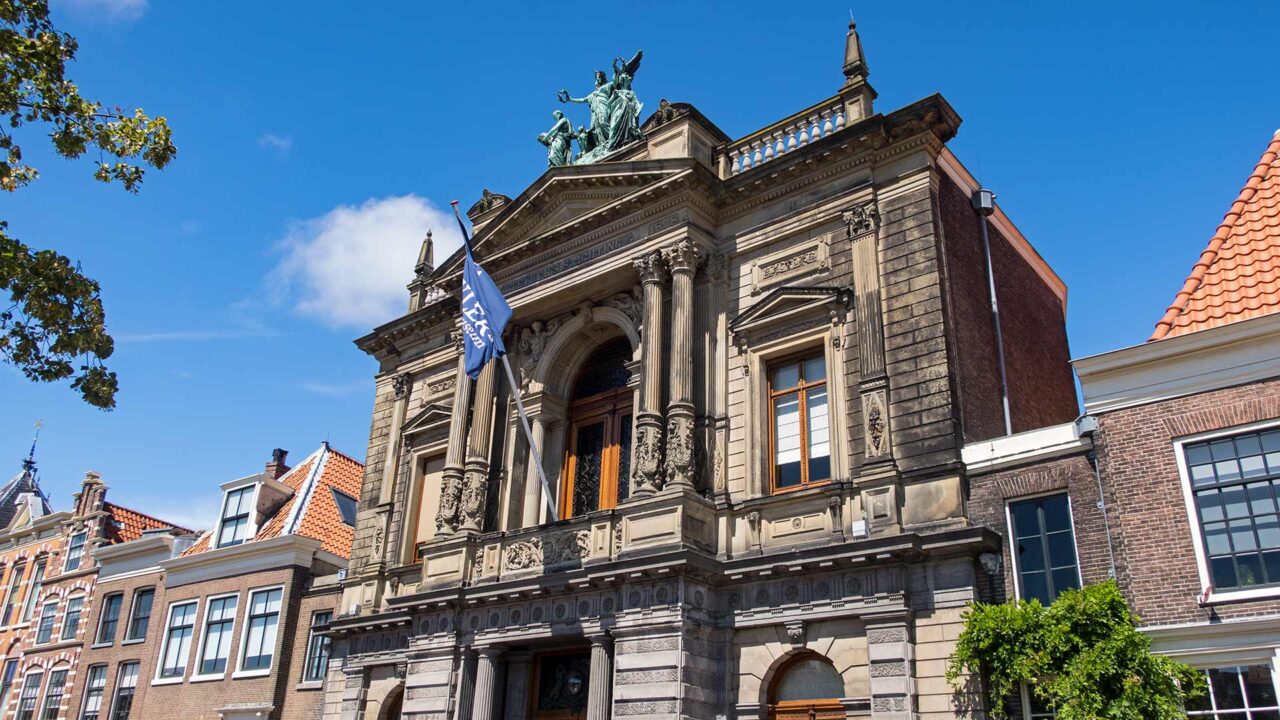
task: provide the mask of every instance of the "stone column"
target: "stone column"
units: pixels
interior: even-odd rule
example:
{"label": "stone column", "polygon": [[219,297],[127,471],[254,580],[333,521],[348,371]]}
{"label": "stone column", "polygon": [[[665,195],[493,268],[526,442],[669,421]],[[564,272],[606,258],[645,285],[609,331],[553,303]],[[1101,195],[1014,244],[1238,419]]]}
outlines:
{"label": "stone column", "polygon": [[474,701],[477,666],[477,653],[469,648],[464,648],[459,663],[456,691],[454,720],[471,720]]}
{"label": "stone column", "polygon": [[500,652],[499,648],[489,647],[477,648],[477,661],[471,720],[499,720],[496,707],[497,677],[497,663]]}
{"label": "stone column", "polygon": [[394,496],[394,487],[398,473],[401,444],[401,430],[406,414],[409,396],[412,385],[412,375],[405,373],[394,377],[392,383],[395,400],[384,461],[383,470],[379,491],[379,505],[391,502]]}
{"label": "stone column", "polygon": [[504,716],[505,720],[524,720],[528,717],[530,669],[532,654],[528,652],[507,652],[507,663]]}
{"label": "stone column", "polygon": [[663,425],[663,414],[661,408],[662,336],[662,282],[667,271],[660,252],[655,251],[633,261],[642,284],[643,308],[641,335],[643,346],[643,371],[641,405],[636,415],[635,456],[632,497],[650,495],[656,491],[660,483]]}
{"label": "stone column", "polygon": [[664,249],[663,255],[670,269],[672,288],[672,326],[670,360],[670,399],[667,408],[666,464],[667,486],[674,488],[693,488],[695,476],[694,441],[694,407],[692,401],[693,369],[693,278],[699,255],[698,249],[687,237]]}
{"label": "stone column", "polygon": [[467,422],[471,391],[471,381],[465,371],[465,360],[461,352],[461,334],[456,332],[454,336],[459,348],[459,355],[445,464],[442,470],[442,485],[439,509],[436,518],[437,530],[442,534],[450,534],[456,530],[459,524],[458,513],[462,489],[467,432]]}
{"label": "stone column", "polygon": [[590,675],[588,687],[587,720],[608,720],[611,716],[611,695],[613,680],[613,642],[611,636],[601,634],[591,637]]}
{"label": "stone column", "polygon": [[[522,504],[522,528],[534,527],[540,524],[541,512],[545,504],[537,465],[539,457],[545,452],[545,435],[546,425],[544,416],[540,413],[530,418],[532,437],[532,446],[526,466]],[[533,447],[537,452],[536,456]]]}
{"label": "stone column", "polygon": [[463,488],[460,505],[461,531],[479,531],[482,523],[488,486],[489,454],[496,376],[496,362],[489,362],[481,371],[476,381],[475,398],[470,429],[468,436]]}
{"label": "stone column", "polygon": [[868,648],[872,719],[877,720],[914,720],[918,718],[914,672],[914,644],[911,639],[912,623],[911,619],[900,617],[868,620],[866,627]]}

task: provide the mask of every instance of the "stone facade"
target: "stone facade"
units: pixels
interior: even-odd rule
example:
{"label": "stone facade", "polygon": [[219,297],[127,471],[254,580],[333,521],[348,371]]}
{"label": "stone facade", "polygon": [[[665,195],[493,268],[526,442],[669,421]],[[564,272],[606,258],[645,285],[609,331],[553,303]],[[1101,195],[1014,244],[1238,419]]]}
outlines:
{"label": "stone facade", "polygon": [[[785,689],[790,672],[818,672],[832,688],[823,713],[884,719],[978,717],[981,698],[956,693],[943,677],[965,605],[985,591],[980,556],[998,551],[1000,539],[969,507],[962,446],[1003,432],[999,385],[989,378],[995,366],[978,216],[966,201],[978,185],[946,146],[960,124],[955,111],[937,95],[884,115],[874,114],[857,36],[851,26],[846,39],[846,82],[837,95],[735,142],[689,105],[668,103],[644,125],[646,139],[594,165],[552,168],[514,199],[492,193],[470,210],[476,256],[515,310],[506,341],[517,387],[492,363],[473,381],[462,372],[458,331],[461,255],[419,267],[407,314],[357,341],[380,365],[355,538],[332,634],[335,654],[325,691],[325,718],[489,719],[539,717],[780,718],[800,706]],[[1000,292],[1029,299],[1013,311],[1005,343],[1012,421],[1019,428],[1069,421],[1076,413],[1063,325],[1066,289],[1001,211],[987,219]],[[628,408],[618,505],[590,507],[550,524],[547,507],[572,508],[570,463],[578,463],[579,382],[599,347],[622,341],[631,351],[610,402]],[[829,479],[778,489],[770,373],[797,356],[819,363],[829,437],[821,437]],[[514,411],[515,392],[528,410],[535,454]],[[539,457],[553,490],[544,498],[537,470]]]}

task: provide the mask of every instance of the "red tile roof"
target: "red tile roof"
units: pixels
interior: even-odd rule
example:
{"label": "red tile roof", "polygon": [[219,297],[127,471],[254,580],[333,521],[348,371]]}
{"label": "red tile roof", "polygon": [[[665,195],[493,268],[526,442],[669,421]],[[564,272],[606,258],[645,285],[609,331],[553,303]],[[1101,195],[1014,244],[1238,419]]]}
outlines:
{"label": "red tile roof", "polygon": [[167,529],[172,529],[185,533],[193,532],[188,529],[123,506],[108,502],[103,502],[103,508],[109,515],[112,521],[107,527],[106,534],[108,542],[113,544],[133,541],[141,538],[146,530]]}
{"label": "red tile roof", "polygon": [[1280,311],[1280,131],[1277,131],[1259,162],[1171,305],[1158,323],[1150,341],[1185,334],[1244,320]]}
{"label": "red tile roof", "polygon": [[[320,540],[323,550],[345,559],[349,556],[355,529],[344,523],[333,495],[333,489],[358,499],[364,468],[363,464],[329,447],[327,443],[278,480],[293,489],[294,493],[262,523],[254,537],[254,541],[264,540],[291,533]],[[209,551],[214,530],[209,531],[184,552],[183,557]],[[298,502],[306,502],[299,517],[294,517],[294,508]]]}

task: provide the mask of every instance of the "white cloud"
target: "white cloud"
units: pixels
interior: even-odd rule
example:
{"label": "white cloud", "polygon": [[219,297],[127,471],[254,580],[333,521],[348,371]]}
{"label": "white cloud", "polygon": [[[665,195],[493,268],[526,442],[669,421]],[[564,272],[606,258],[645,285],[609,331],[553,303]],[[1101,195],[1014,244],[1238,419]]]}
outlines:
{"label": "white cloud", "polygon": [[269,277],[276,284],[277,300],[286,301],[302,314],[314,317],[333,327],[368,329],[406,312],[408,299],[406,287],[412,276],[421,242],[428,228],[434,232],[436,261],[441,262],[462,244],[454,217],[420,196],[408,195],[368,200],[358,206],[340,205],[322,216],[294,223],[281,245],[285,255]]}
{"label": "white cloud", "polygon": [[63,8],[74,14],[82,17],[112,21],[132,21],[141,18],[148,9],[148,0],[54,0],[54,6]]}
{"label": "white cloud", "polygon": [[282,154],[286,154],[290,152],[293,140],[291,135],[282,135],[274,133],[266,133],[258,138],[258,146],[272,149]]}

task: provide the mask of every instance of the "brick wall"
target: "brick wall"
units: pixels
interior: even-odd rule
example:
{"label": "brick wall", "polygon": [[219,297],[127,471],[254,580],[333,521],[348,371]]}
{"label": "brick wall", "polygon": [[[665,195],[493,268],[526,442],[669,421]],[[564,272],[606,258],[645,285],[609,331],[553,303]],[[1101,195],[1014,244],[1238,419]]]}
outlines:
{"label": "brick wall", "polygon": [[[90,667],[100,664],[106,665],[106,680],[101,717],[106,717],[116,689],[119,668],[122,663],[133,661],[140,662],[139,678],[134,697],[135,716],[142,716],[139,709],[145,706],[150,683],[155,674],[155,665],[160,639],[163,633],[165,601],[162,576],[157,572],[125,578],[107,580],[97,584],[92,603],[86,606],[81,625],[81,638],[83,646],[75,676],[75,682],[68,685],[66,718],[78,717],[84,705],[85,681]],[[153,599],[151,616],[143,642],[124,641],[127,624],[133,608],[136,592],[144,588],[153,588],[156,593]],[[112,642],[95,645],[104,597],[120,592],[124,599],[121,609],[119,626]]]}
{"label": "brick wall", "polygon": [[1069,497],[1081,576],[1084,583],[1089,584],[1106,581],[1109,577],[1110,562],[1102,512],[1098,507],[1097,483],[1092,466],[1084,453],[987,474],[971,475],[970,519],[973,523],[990,527],[1002,536],[1004,560],[1002,577],[983,589],[986,600],[1003,601],[1014,597],[1014,564],[1005,507],[1009,501],[1057,492],[1066,492]]}
{"label": "brick wall", "polygon": [[300,598],[299,610],[296,614],[296,629],[286,641],[286,645],[293,660],[290,673],[282,678],[285,692],[285,702],[282,713],[278,717],[282,720],[319,720],[323,714],[323,683],[303,683],[312,616],[318,611],[330,611],[336,616],[336,608],[340,596],[338,586],[334,585],[322,590],[308,592]]}
{"label": "brick wall", "polygon": [[[1072,420],[1079,413],[1066,335],[1064,309],[1054,292],[993,225],[988,228],[997,287],[1010,398],[1010,412],[1014,433]],[[942,218],[948,288],[948,317],[957,352],[957,375],[965,441],[993,438],[1005,434],[999,383],[998,360],[979,216],[974,212],[968,194],[945,175],[941,175],[938,193],[939,213]]]}
{"label": "brick wall", "polygon": [[[293,669],[303,661],[291,655],[306,571],[301,568],[284,568],[168,588],[163,606],[158,606],[153,619],[154,633],[149,633],[145,652],[154,658],[160,653],[169,606],[185,600],[199,599],[195,633],[187,659],[186,674],[180,683],[151,685],[145,705],[133,716],[141,720],[169,720],[174,717],[202,720],[219,720],[217,709],[229,704],[261,703],[274,705],[273,717],[278,717],[290,683],[297,684]],[[270,674],[260,677],[232,678],[239,658],[249,603],[249,590],[284,585],[274,659]],[[197,669],[199,640],[208,609],[207,596],[239,592],[235,626],[227,668],[220,679],[194,682],[190,679]],[[139,681],[154,683],[154,664],[151,673]]]}
{"label": "brick wall", "polygon": [[1112,505],[1112,527],[1122,541],[1122,586],[1133,607],[1147,625],[1159,625],[1236,619],[1280,612],[1280,601],[1266,600],[1201,607],[1196,600],[1201,591],[1192,539],[1193,527],[1187,513],[1173,442],[1180,437],[1280,418],[1280,380],[1272,380],[1101,414],[1098,452]]}

